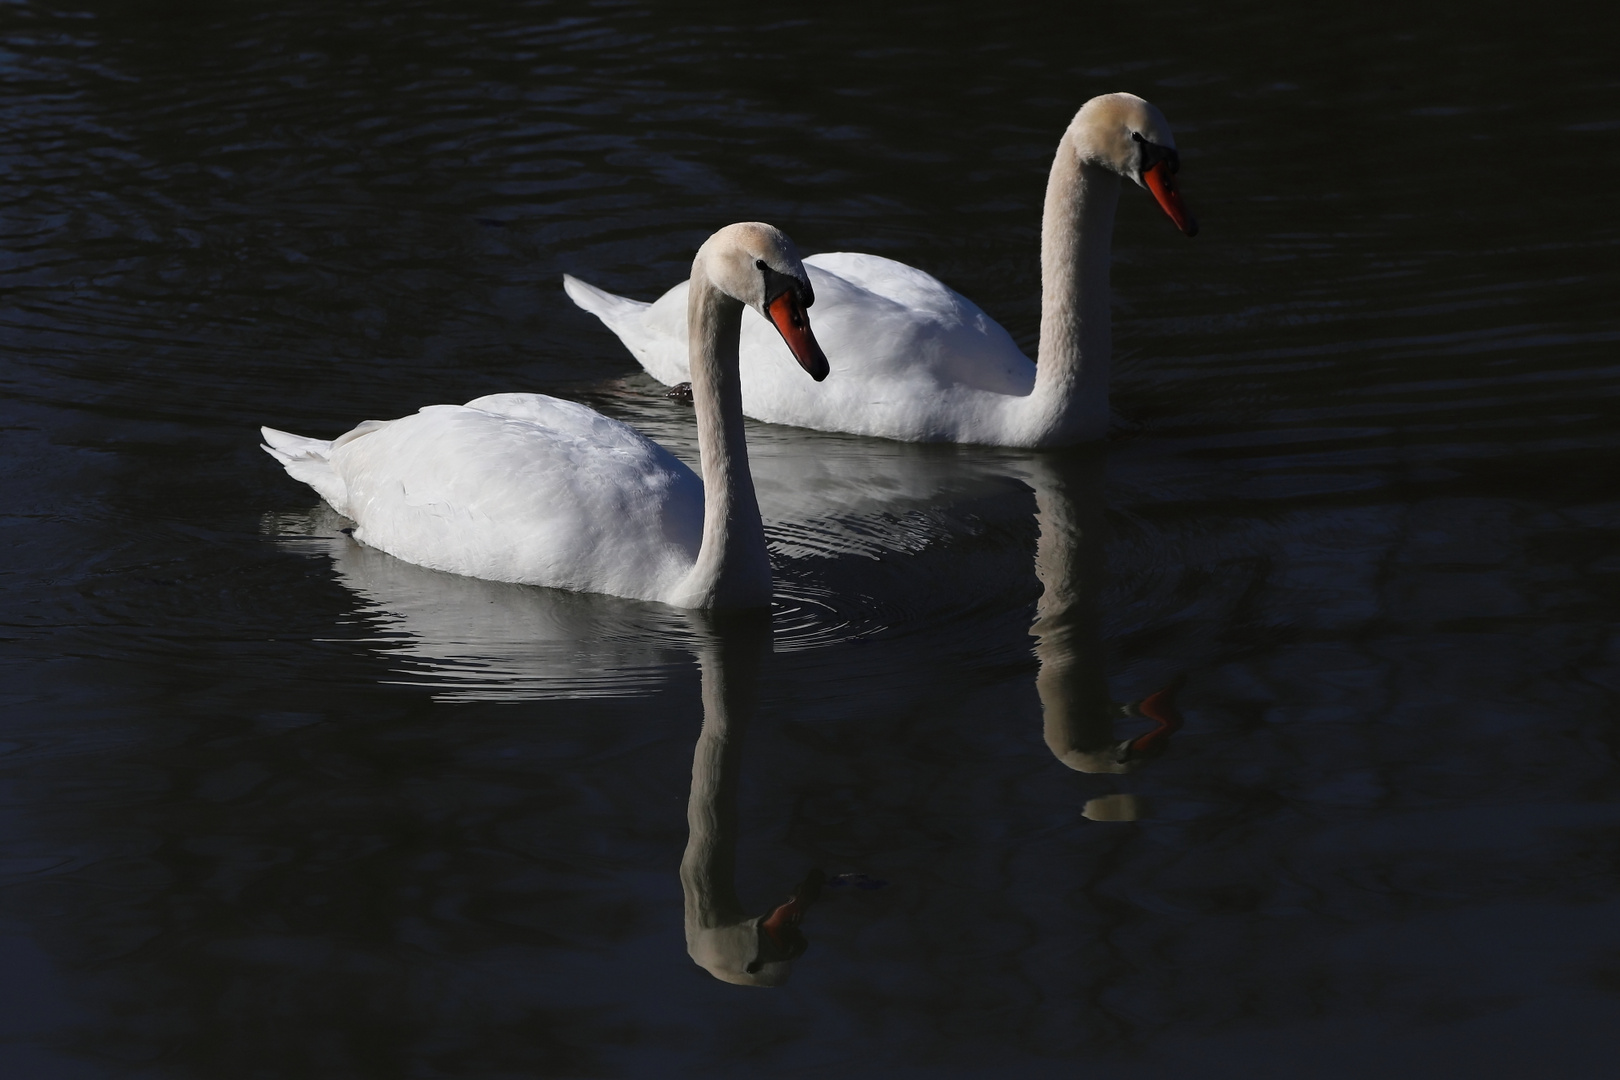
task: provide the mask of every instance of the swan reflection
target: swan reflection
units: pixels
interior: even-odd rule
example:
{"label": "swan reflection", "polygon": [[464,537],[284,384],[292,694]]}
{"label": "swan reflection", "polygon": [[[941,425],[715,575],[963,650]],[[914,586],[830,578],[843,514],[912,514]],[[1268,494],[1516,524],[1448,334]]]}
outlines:
{"label": "swan reflection", "polygon": [[703,726],[694,753],[688,811],[689,838],[680,867],[687,949],[692,959],[716,978],[732,984],[771,987],[786,982],[792,962],[805,952],[807,942],[799,926],[805,909],[816,900],[825,880],[820,870],[812,870],[783,902],[760,914],[750,915],[738,898],[734,879],[738,829],[736,805],[741,744],[746,726],[755,709],[762,657],[770,650],[770,626],[767,616],[693,614],[706,632],[699,653],[702,680]]}
{"label": "swan reflection", "polygon": [[322,504],[303,514],[281,514],[266,522],[267,531],[292,547],[329,557],[339,581],[362,601],[361,615],[376,634],[375,641],[395,663],[400,683],[428,686],[440,700],[518,701],[549,698],[618,697],[652,694],[666,684],[669,665],[686,663],[692,646],[692,629],[679,610],[659,605],[598,595],[480,580],[419,567],[354,541],[344,530],[349,522]]}
{"label": "swan reflection", "polygon": [[[1027,475],[1036,497],[1039,534],[1034,570],[1043,588],[1031,629],[1039,666],[1037,690],[1041,700],[1045,743],[1060,762],[1082,773],[1129,773],[1163,753],[1182,722],[1174,700],[1181,678],[1145,699],[1124,706],[1110,702],[1098,604],[1105,564],[1102,486],[1103,456],[1094,452],[1080,451],[1030,458]],[[1096,820],[1133,820],[1142,815],[1143,804],[1133,796],[1106,796],[1087,805],[1086,815]],[[1149,732],[1121,740],[1115,733],[1116,720],[1145,718],[1155,725]]]}
{"label": "swan reflection", "polygon": [[[1034,490],[1038,536],[1034,570],[1042,589],[1031,629],[1039,668],[1036,684],[1042,706],[1045,741],[1057,760],[1084,773],[1130,774],[1164,753],[1182,721],[1175,699],[1183,681],[1181,676],[1142,700],[1121,704],[1110,701],[1099,606],[1105,571],[1104,453],[1094,446],[1032,455],[980,447],[919,445],[827,435],[808,438],[792,429],[770,428],[752,438],[754,475],[762,509],[772,526],[773,546],[800,554],[912,554],[943,538],[948,530],[897,518],[904,509],[972,504],[982,510],[985,497],[1021,484]],[[1135,820],[1146,812],[1142,799],[1120,794],[1092,800],[1085,813],[1096,820]],[[1128,737],[1115,734],[1145,721],[1153,726]]]}

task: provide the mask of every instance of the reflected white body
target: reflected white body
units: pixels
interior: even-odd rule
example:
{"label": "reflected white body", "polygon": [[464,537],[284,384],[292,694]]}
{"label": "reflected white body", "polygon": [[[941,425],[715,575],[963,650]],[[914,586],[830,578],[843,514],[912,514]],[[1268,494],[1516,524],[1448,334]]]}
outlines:
{"label": "reflected white body", "polygon": [[268,517],[266,530],[293,550],[330,559],[337,581],[357,597],[356,613],[393,673],[392,681],[425,688],[442,701],[506,701],[650,695],[667,688],[669,667],[688,664],[694,646],[687,613],[661,605],[588,594],[475,579],[425,569],[358,542],[339,530],[348,522],[323,505]]}

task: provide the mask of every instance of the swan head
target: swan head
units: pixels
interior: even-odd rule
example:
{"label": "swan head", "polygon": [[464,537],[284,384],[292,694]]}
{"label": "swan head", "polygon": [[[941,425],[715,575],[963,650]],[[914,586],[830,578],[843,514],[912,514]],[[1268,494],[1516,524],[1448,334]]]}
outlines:
{"label": "swan head", "polygon": [[1079,111],[1070,126],[1069,134],[1081,161],[1105,167],[1148,190],[1177,227],[1189,237],[1197,235],[1198,225],[1182,198],[1174,178],[1179,169],[1179,157],[1169,125],[1157,107],[1135,95],[1121,92],[1102,95],[1089,100]]}
{"label": "swan head", "polygon": [[731,224],[712,235],[701,247],[694,262],[694,272],[703,272],[711,283],[722,292],[759,312],[776,328],[800,365],[817,381],[827,378],[829,363],[812,333],[806,309],[815,302],[809,278],[792,240],[772,225],[756,222]]}

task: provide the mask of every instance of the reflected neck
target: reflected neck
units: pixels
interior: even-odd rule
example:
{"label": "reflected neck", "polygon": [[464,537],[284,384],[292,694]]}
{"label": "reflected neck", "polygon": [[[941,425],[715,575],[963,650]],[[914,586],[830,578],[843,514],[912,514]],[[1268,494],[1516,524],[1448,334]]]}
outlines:
{"label": "reflected neck", "polygon": [[704,722],[694,753],[688,812],[689,838],[682,860],[680,874],[684,899],[686,932],[690,949],[701,931],[747,920],[736,893],[734,871],[737,826],[737,764],[747,705],[738,692],[727,692],[733,684],[720,650],[706,647],[701,657]]}
{"label": "reflected neck", "polygon": [[1034,570],[1043,587],[1032,629],[1039,666],[1036,684],[1042,706],[1045,741],[1054,755],[1067,766],[1081,772],[1121,772],[1107,752],[1112,742],[1112,722],[1097,601],[1104,569],[1101,456],[1089,452],[1081,457],[1063,455],[1033,462],[1031,479],[1036,495],[1039,536]]}
{"label": "reflected neck", "polygon": [[1111,243],[1121,178],[1109,169],[1080,161],[1071,131],[1061,140],[1047,187],[1042,228],[1042,310],[1035,385],[1029,403],[1031,445],[1056,445],[1104,437],[1108,428],[1111,339],[1110,284]]}

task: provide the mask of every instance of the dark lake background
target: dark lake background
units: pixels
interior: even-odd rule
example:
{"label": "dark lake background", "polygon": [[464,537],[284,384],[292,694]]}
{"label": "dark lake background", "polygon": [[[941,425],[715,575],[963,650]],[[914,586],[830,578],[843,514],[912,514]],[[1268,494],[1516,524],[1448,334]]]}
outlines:
{"label": "dark lake background", "polygon": [[[0,1074],[43,1078],[720,1076],[1497,1077],[1612,1075],[1620,994],[1620,770],[1617,766],[1620,406],[1620,80],[1607,5],[1226,4],[821,4],[0,0]],[[1181,238],[1142,192],[1126,189],[1115,240],[1116,437],[1062,455],[898,444],[750,425],[778,580],[774,638],[734,762],[737,890],[751,912],[778,903],[811,866],[876,888],[830,888],[804,920],[810,947],[783,988],[750,990],[716,981],[686,956],[680,881],[708,625],[666,608],[483,584],[417,570],[361,548],[257,447],[260,423],[330,438],[360,420],[509,389],[557,393],[630,420],[691,459],[691,420],[559,286],[564,271],[647,300],[679,280],[704,236],[731,220],[770,220],[808,251],[869,250],[925,268],[978,302],[1033,351],[1038,319],[1038,220],[1046,170],[1065,123],[1090,95],[1124,88],[1153,100],[1174,125],[1200,237]],[[1054,544],[1081,581],[1062,647],[1119,702],[1187,676],[1169,753],[1129,776],[1073,772],[1045,745],[1035,640],[1037,543]],[[1092,821],[1088,802],[1135,795],[1139,821]]]}

